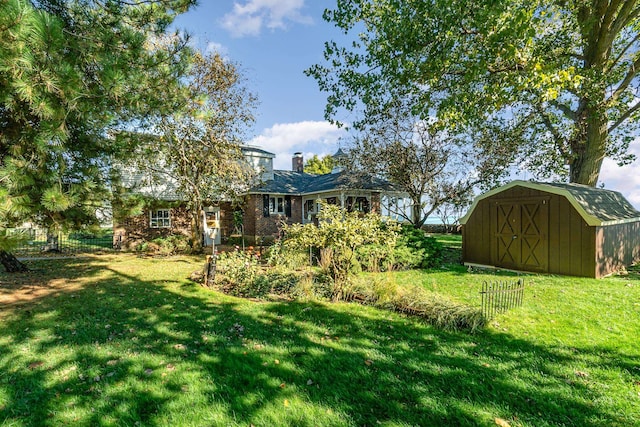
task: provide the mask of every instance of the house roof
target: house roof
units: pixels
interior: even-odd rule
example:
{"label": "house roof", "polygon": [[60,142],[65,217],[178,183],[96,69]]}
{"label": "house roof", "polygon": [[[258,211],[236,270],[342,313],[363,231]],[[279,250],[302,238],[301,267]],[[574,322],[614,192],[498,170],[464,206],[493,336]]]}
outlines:
{"label": "house roof", "polygon": [[240,147],[240,148],[243,154],[252,153],[257,154],[263,156],[261,157],[275,158],[275,154],[255,146],[249,145],[244,145]]}
{"label": "house roof", "polygon": [[170,176],[164,174],[162,183],[158,182],[152,178],[150,173],[145,173],[131,167],[123,167],[119,170],[121,175],[121,182],[124,187],[135,192],[137,194],[159,200],[168,201],[184,200],[180,195],[177,182]]}
{"label": "house roof", "polygon": [[343,190],[357,190],[399,192],[391,183],[368,175],[349,172],[344,171],[336,173],[331,173],[320,175],[315,175],[291,171],[279,170],[274,170],[274,179],[266,182],[258,186],[251,189],[248,193],[268,193],[298,195],[318,193]]}
{"label": "house roof", "polygon": [[517,180],[478,196],[463,218],[459,222],[464,225],[480,201],[484,199],[509,189],[518,186],[564,196],[582,217],[589,226],[601,226],[640,221],[640,212],[618,192],[610,190],[571,183],[546,183]]}

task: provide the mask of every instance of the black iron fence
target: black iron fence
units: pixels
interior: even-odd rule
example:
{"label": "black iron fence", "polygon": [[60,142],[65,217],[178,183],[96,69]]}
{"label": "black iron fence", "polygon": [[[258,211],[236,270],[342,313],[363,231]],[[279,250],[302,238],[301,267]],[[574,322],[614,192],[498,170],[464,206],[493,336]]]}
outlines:
{"label": "black iron fence", "polygon": [[14,229],[9,230],[10,234],[18,235],[20,243],[12,252],[17,256],[36,256],[48,253],[74,253],[108,251],[113,250],[113,234],[110,229],[102,230],[97,233],[77,232],[63,233],[59,232],[53,233],[40,229]]}
{"label": "black iron fence", "polygon": [[505,281],[487,282],[483,282],[481,291],[482,303],[482,312],[486,319],[491,319],[497,314],[502,313],[512,308],[518,307],[522,305],[525,286],[523,278],[518,280],[509,282]]}

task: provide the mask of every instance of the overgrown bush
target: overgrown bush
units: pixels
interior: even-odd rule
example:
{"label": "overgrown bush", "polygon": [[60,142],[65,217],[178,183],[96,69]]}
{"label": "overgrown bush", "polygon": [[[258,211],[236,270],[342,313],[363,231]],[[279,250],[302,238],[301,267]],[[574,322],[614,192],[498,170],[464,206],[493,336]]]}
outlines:
{"label": "overgrown bush", "polygon": [[262,270],[255,255],[242,251],[234,251],[232,252],[224,252],[218,255],[216,267],[216,276],[215,281],[218,286],[225,292],[235,296],[250,297],[260,297],[265,295],[270,291],[271,287],[267,276],[261,274]]}
{"label": "overgrown bush", "polygon": [[294,298],[312,299],[328,297],[326,278],[321,274],[319,275],[320,279],[317,284],[314,276],[309,269],[299,271],[280,266],[263,268],[259,263],[257,256],[241,251],[236,251],[219,254],[217,261],[217,272],[215,281],[222,291],[235,296],[259,298],[272,294],[276,294]]}
{"label": "overgrown bush", "polygon": [[391,249],[388,245],[374,244],[362,245],[356,249],[356,257],[363,270],[371,272],[417,268],[428,268],[438,266],[443,261],[443,247],[435,238],[426,236],[424,232],[409,225],[403,225],[394,246]]}
{"label": "overgrown bush", "polygon": [[162,254],[167,255],[178,253],[186,253],[190,251],[189,237],[179,234],[175,234],[162,238],[157,238],[151,241],[159,247],[158,251]]}
{"label": "overgrown bush", "polygon": [[[349,212],[338,206],[323,203],[318,218],[318,226],[311,224],[300,224],[286,225],[283,229],[285,236],[284,245],[290,248],[307,251],[311,248],[317,248],[321,253],[319,262],[329,273],[333,279],[334,299],[342,299],[342,287],[348,279],[360,270],[360,266],[357,261],[356,250],[363,245],[377,245],[386,246],[390,251],[395,245],[398,225],[392,222],[384,223],[376,213],[370,213],[362,216],[357,212]],[[326,260],[330,256],[331,260]]]}
{"label": "overgrown bush", "polygon": [[303,250],[305,249],[296,248],[283,244],[282,240],[279,239],[267,249],[265,257],[269,266],[280,267],[296,270],[310,265],[313,257],[313,251],[310,255],[310,249]]}
{"label": "overgrown bush", "polygon": [[360,265],[362,270],[372,272],[388,271],[393,268],[395,258],[393,253],[395,249],[390,250],[389,246],[381,245],[375,245],[372,244],[368,245],[363,245],[356,249],[356,258]]}
{"label": "overgrown bush", "polygon": [[426,235],[423,230],[417,229],[410,225],[403,225],[400,231],[400,235],[395,248],[408,248],[410,253],[400,251],[395,254],[398,265],[402,265],[406,268],[430,268],[438,266],[443,261],[443,248],[442,244],[432,237]]}
{"label": "overgrown bush", "polygon": [[282,295],[291,295],[303,276],[297,272],[280,268],[273,268],[264,274],[269,283],[271,293]]}
{"label": "overgrown bush", "polygon": [[134,247],[135,251],[161,255],[170,255],[180,253],[191,253],[191,248],[188,236],[177,234],[164,237],[156,238],[150,241],[144,241],[139,243]]}
{"label": "overgrown bush", "polygon": [[[486,324],[486,320],[479,309],[452,301],[427,291],[418,286],[399,285],[385,278],[359,275],[354,275],[343,281],[337,283],[329,270],[318,268],[294,271],[284,267],[261,267],[256,256],[242,251],[220,253],[217,263],[216,283],[222,291],[235,296],[262,298],[272,293],[302,300],[328,299],[359,303],[408,314],[420,317],[429,323],[446,330],[467,330],[472,332],[481,328]],[[326,260],[331,255],[325,255]]]}

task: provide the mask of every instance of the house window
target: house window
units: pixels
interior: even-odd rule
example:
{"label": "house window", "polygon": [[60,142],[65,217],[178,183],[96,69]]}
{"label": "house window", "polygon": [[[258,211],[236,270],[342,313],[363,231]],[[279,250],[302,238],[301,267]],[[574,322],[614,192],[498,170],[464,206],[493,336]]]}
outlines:
{"label": "house window", "polygon": [[269,213],[272,214],[284,214],[285,212],[285,198],[281,196],[276,196],[278,197],[269,197]]}
{"label": "house window", "polygon": [[150,212],[150,228],[168,228],[171,226],[170,215],[170,209],[155,209]]}

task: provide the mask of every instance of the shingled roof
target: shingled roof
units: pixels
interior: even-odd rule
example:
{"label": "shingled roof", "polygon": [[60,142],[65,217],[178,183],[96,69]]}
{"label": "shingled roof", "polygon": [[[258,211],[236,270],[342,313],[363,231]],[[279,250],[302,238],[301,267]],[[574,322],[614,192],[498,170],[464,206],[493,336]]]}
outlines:
{"label": "shingled roof", "polygon": [[315,175],[291,171],[278,170],[274,170],[274,179],[266,182],[250,190],[249,193],[260,193],[298,195],[345,190],[360,190],[394,192],[400,192],[392,184],[387,181],[376,178],[369,175],[343,171],[336,173],[331,173],[320,175]]}
{"label": "shingled roof", "polygon": [[572,183],[548,183],[517,180],[478,196],[467,213],[460,222],[464,224],[479,201],[488,197],[516,186],[520,186],[563,196],[568,200],[589,226],[603,226],[621,223],[640,221],[640,212],[619,192],[601,188],[595,188],[584,185]]}
{"label": "shingled roof", "polygon": [[591,217],[591,222],[600,222],[600,224],[591,223],[585,218],[589,225],[605,225],[605,223],[635,220],[640,220],[640,212],[620,193],[616,191],[599,188],[595,188],[579,184],[557,183],[536,183],[539,185],[559,189],[560,193],[565,192],[582,208],[587,215]]}

